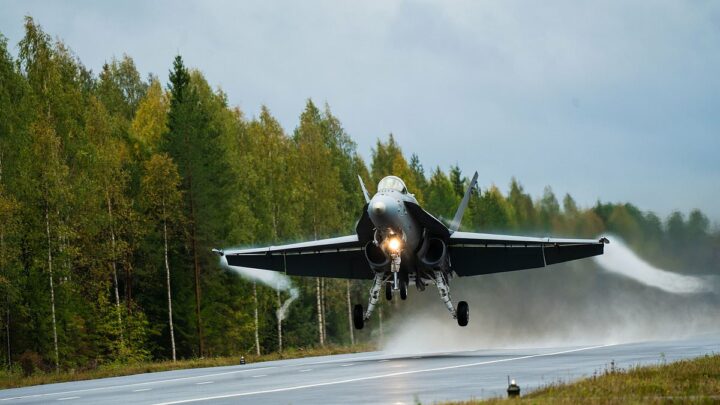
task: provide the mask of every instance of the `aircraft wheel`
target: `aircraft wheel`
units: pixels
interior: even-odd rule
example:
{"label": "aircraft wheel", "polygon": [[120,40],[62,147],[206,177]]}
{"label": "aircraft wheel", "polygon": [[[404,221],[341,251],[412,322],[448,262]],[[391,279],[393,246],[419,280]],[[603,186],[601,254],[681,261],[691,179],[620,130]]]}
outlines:
{"label": "aircraft wheel", "polygon": [[464,301],[460,301],[458,304],[456,312],[457,312],[457,319],[458,325],[463,327],[467,325],[469,321],[469,307],[468,303]]}
{"label": "aircraft wheel", "polygon": [[364,328],[364,313],[363,308],[361,304],[356,304],[353,309],[353,323],[355,328],[359,330]]}
{"label": "aircraft wheel", "polygon": [[408,284],[407,282],[403,280],[404,281],[400,281],[400,287],[399,285],[400,293],[400,297],[402,300],[406,300],[407,299],[408,291]]}
{"label": "aircraft wheel", "polygon": [[391,301],[393,296],[392,285],[389,283],[386,284],[385,293],[386,299],[387,301]]}

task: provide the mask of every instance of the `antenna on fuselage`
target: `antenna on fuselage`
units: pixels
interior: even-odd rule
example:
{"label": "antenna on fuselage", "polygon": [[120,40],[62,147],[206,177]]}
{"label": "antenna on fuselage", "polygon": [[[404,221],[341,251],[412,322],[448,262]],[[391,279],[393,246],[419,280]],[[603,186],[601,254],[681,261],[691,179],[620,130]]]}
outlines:
{"label": "antenna on fuselage", "polygon": [[358,175],[358,177],[363,194],[365,199],[366,203],[369,203],[370,202],[370,198],[368,192],[360,175]]}
{"label": "antenna on fuselage", "polygon": [[472,191],[476,186],[478,178],[478,172],[476,171],[473,177],[467,190],[466,191],[454,217],[448,228],[452,232],[458,231],[465,209],[467,208]]}

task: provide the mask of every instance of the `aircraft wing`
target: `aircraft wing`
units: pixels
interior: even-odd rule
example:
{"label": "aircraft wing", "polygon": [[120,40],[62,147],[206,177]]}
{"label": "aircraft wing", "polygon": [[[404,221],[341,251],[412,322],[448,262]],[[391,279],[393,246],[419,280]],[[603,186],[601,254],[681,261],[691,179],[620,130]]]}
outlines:
{"label": "aircraft wing", "polygon": [[603,253],[604,244],[609,242],[605,237],[598,240],[590,239],[573,239],[529,237],[462,232],[454,232],[447,241],[451,260],[451,268],[460,276],[469,276],[544,267],[553,264],[599,255]]}
{"label": "aircraft wing", "polygon": [[363,246],[356,235],[340,237],[271,247],[240,249],[230,249],[223,252],[229,266],[241,267],[282,272],[289,275],[354,279],[373,279],[373,273],[367,263],[363,250]]}

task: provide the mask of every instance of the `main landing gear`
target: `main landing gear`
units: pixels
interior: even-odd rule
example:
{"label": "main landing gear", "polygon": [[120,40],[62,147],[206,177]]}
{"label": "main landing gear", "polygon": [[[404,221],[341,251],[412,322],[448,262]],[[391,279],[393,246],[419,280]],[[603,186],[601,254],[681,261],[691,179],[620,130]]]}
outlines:
{"label": "main landing gear", "polygon": [[364,317],[363,308],[361,304],[356,304],[353,309],[353,322],[355,329],[359,329],[357,330],[363,329],[364,325]]}
{"label": "main landing gear", "polygon": [[364,321],[369,319],[374,309],[377,304],[382,286],[385,281],[385,274],[379,272],[375,274],[373,285],[371,288],[367,311],[363,314],[363,307],[359,304],[355,305],[353,312],[353,322],[356,329],[362,329],[364,326]]}
{"label": "main landing gear", "polygon": [[454,308],[451,300],[449,287],[446,274],[441,271],[435,271],[434,273],[436,286],[437,286],[439,294],[453,318],[457,320],[459,326],[463,327],[467,325],[469,321],[469,305],[464,301],[460,301],[458,304],[457,309]]}
{"label": "main landing gear", "polygon": [[[365,321],[369,319],[379,299],[381,289],[385,286],[385,294],[388,301],[392,299],[394,289],[398,289],[402,300],[407,299],[407,289],[408,285],[407,281],[396,273],[392,273],[392,283],[388,274],[387,278],[384,273],[376,273],[370,293],[369,301],[367,311],[363,312],[363,306],[359,304],[354,306],[352,316],[355,329],[363,329]],[[434,271],[434,281],[438,289],[439,294],[453,318],[457,320],[458,325],[462,327],[466,326],[469,322],[469,307],[468,303],[464,301],[460,301],[456,309],[452,303],[448,281],[448,275],[442,271]],[[419,281],[422,286],[419,290],[424,290],[424,284]],[[415,284],[418,285],[418,279]]]}

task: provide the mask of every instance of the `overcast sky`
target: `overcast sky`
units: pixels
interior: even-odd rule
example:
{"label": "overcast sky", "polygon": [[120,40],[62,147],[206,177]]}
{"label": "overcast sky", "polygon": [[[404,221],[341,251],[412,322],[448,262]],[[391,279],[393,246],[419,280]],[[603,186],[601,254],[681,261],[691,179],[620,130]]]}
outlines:
{"label": "overcast sky", "polygon": [[597,201],[629,201],[665,216],[673,210],[703,209],[714,222],[720,219],[720,2],[713,1],[499,1],[406,2],[402,1],[206,1],[193,3],[172,1],[1,1],[0,30],[14,47],[22,36],[23,15],[32,15],[51,35],[63,39],[89,68],[98,73],[104,61],[128,53],[143,74],[154,73],[165,82],[174,54],[181,53],[188,65],[202,70],[211,84],[226,90],[231,104],[240,106],[247,116],[257,115],[260,104],[266,104],[289,132],[294,128],[308,96],[319,103],[328,103],[357,143],[360,153],[368,159],[375,141],[393,132],[407,155],[417,153],[428,172],[437,165],[445,169],[457,162],[467,175],[479,170],[481,186],[495,184],[505,191],[513,175],[536,197],[550,184],[560,199],[567,191],[586,207]]}

